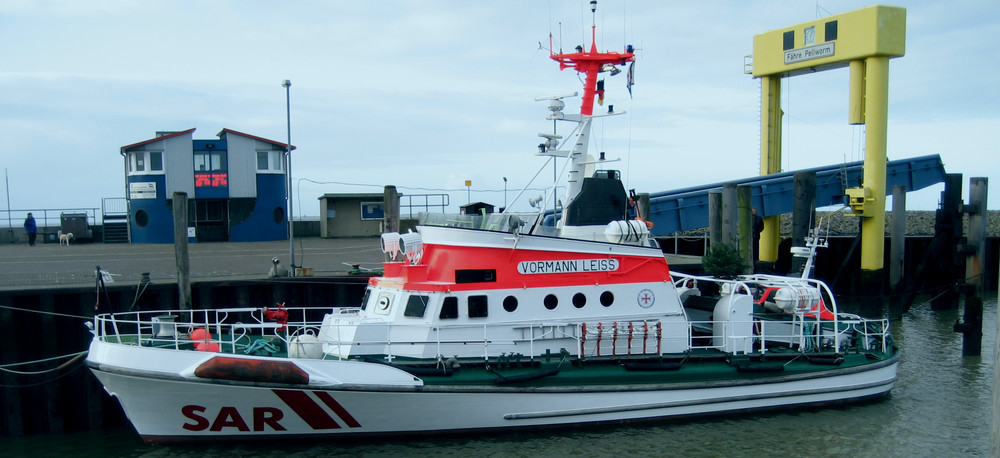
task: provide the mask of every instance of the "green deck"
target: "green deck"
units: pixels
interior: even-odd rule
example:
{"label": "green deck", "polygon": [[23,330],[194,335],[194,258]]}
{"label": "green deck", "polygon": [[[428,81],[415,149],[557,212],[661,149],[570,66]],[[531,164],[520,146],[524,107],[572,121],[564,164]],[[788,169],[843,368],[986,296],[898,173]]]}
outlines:
{"label": "green deck", "polygon": [[[616,387],[627,386],[636,388],[651,385],[737,381],[801,376],[806,377],[866,365],[893,358],[898,350],[891,348],[888,353],[874,351],[841,353],[807,354],[785,349],[769,350],[764,354],[730,355],[712,349],[696,349],[680,355],[666,355],[661,359],[652,358],[604,357],[581,360],[574,357],[563,358],[556,354],[530,359],[526,357],[496,360],[485,363],[480,359],[468,359],[460,361],[460,366],[446,375],[442,369],[432,370],[434,363],[426,361],[406,361],[397,358],[393,366],[421,378],[426,386],[495,386],[552,388],[563,387]],[[172,339],[154,339],[144,335],[143,346],[194,351],[194,342],[182,341],[179,345]],[[222,344],[222,354],[243,354],[255,342],[245,338],[240,340],[234,353],[231,344]],[[283,358],[288,356],[280,345],[275,345],[280,351],[274,352],[259,350],[251,353],[256,355]],[[385,365],[385,357],[373,355],[362,360]],[[539,375],[546,371],[546,375],[523,381],[509,381],[511,377]],[[138,339],[133,336],[120,338],[120,344],[135,344]],[[839,364],[829,364],[834,358],[843,358]],[[507,383],[497,382],[508,377]],[[557,373],[551,374],[552,369],[558,369]]]}

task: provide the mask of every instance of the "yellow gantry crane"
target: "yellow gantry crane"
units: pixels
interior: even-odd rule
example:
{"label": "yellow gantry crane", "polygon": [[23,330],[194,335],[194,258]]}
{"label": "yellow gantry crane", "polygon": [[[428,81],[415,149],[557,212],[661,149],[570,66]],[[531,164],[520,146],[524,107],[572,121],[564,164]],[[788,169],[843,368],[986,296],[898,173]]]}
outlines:
{"label": "yellow gantry crane", "polygon": [[[862,187],[846,189],[853,214],[862,218],[862,243],[861,266],[863,274],[881,271],[883,264],[886,187],[888,83],[889,58],[904,56],[906,9],[892,6],[872,6],[760,34],[754,36],[752,76],[761,80],[761,176],[781,172],[781,120],[783,114],[780,107],[781,78],[846,67],[850,70],[850,84],[848,124],[865,124],[866,138]],[[776,261],[780,221],[778,216],[765,217],[765,227],[760,244],[760,256],[762,260]]]}

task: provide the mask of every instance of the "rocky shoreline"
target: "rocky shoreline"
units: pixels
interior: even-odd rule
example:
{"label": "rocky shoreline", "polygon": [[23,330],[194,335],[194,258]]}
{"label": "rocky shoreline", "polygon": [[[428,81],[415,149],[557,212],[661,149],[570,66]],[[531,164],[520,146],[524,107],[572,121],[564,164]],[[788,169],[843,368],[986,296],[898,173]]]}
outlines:
{"label": "rocky shoreline", "polygon": [[[831,236],[856,236],[859,232],[859,218],[852,216],[846,211],[838,212],[817,212],[817,218],[823,218],[824,234]],[[933,237],[936,215],[936,211],[907,211],[906,216],[906,237]],[[987,222],[987,237],[1000,237],[1000,211],[988,211]],[[781,237],[791,237],[791,227],[792,217],[791,213],[781,215]],[[674,236],[690,236],[707,234],[707,227],[695,230],[679,232]],[[887,212],[885,235],[889,235],[894,216],[891,212]],[[968,217],[963,217],[963,234],[968,233]]]}
{"label": "rocky shoreline", "polygon": [[[851,216],[849,212],[817,212],[817,218],[823,218],[824,226],[829,228],[829,236],[852,236],[859,233],[859,218]],[[936,211],[907,211],[906,216],[906,236],[918,237],[923,236],[934,236]],[[1000,211],[987,211],[987,237],[1000,237]],[[783,236],[791,236],[791,214],[782,217],[781,232]],[[887,211],[885,235],[889,235],[895,215]],[[963,234],[968,234],[968,218],[963,216]]]}

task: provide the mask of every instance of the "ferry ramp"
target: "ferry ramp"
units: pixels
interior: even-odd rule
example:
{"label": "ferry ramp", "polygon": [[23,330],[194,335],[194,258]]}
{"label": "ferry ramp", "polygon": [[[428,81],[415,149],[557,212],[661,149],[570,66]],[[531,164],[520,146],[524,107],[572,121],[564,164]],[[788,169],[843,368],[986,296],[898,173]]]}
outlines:
{"label": "ferry ramp", "polygon": [[[709,223],[708,208],[709,192],[721,192],[724,183],[717,183],[650,194],[649,220],[655,224],[652,230],[653,236],[663,236],[683,231],[707,227]],[[758,210],[758,214],[765,217],[792,212],[794,203],[794,189],[793,178],[796,171],[741,179],[725,182],[751,186],[751,205]],[[891,194],[894,185],[905,185],[908,193],[945,181],[945,168],[939,155],[928,155],[913,158],[896,160],[887,162],[886,195]],[[846,204],[846,189],[859,186],[863,175],[863,161],[854,162],[800,170],[799,172],[814,172],[816,176],[816,199],[817,207]]]}

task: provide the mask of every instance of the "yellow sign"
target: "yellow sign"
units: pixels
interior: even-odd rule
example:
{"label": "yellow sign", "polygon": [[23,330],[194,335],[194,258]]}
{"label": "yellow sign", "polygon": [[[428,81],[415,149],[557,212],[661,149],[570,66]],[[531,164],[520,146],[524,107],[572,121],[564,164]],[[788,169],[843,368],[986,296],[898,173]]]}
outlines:
{"label": "yellow sign", "polygon": [[905,8],[877,5],[856,10],[845,13],[759,34],[754,36],[752,73],[754,77],[773,75],[789,76],[848,66],[849,61],[875,56],[899,57],[905,55],[905,26],[906,12]]}

